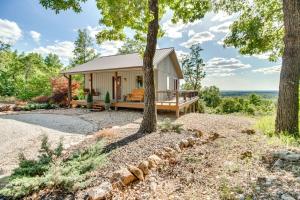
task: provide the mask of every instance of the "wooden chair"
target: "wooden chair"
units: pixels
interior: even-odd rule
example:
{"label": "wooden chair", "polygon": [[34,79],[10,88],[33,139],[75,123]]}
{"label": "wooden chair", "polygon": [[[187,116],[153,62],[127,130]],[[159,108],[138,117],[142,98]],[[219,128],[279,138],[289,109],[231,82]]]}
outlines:
{"label": "wooden chair", "polygon": [[144,89],[133,89],[131,93],[129,95],[128,93],[127,100],[128,101],[137,101],[142,102],[144,99]]}

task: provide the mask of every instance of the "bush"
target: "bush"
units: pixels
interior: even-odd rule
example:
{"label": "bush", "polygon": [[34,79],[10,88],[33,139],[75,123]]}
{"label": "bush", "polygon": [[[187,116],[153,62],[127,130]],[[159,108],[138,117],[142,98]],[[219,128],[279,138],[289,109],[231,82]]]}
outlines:
{"label": "bush", "polygon": [[61,142],[55,149],[51,149],[47,139],[44,136],[42,143],[40,152],[41,154],[36,161],[28,160],[21,156],[21,161],[19,167],[15,170],[8,183],[4,188],[0,190],[0,196],[2,195],[5,197],[19,199],[41,189],[46,188],[59,190],[72,192],[77,190],[86,186],[86,181],[88,178],[88,173],[104,163],[106,155],[102,153],[102,143],[99,142],[83,150],[79,150],[64,160],[62,160],[61,155],[63,148]]}
{"label": "bush", "polygon": [[[68,79],[64,77],[59,77],[61,78],[53,79],[51,82],[52,87],[52,91],[51,102],[62,106],[66,106],[67,105],[68,91]],[[76,95],[80,86],[79,82],[73,81],[72,82],[71,88],[72,92],[72,96]]]}
{"label": "bush", "polygon": [[215,108],[221,103],[221,97],[219,89],[215,86],[209,86],[211,87],[206,87],[202,90],[201,90],[200,94],[200,98],[202,98],[205,102],[208,107],[212,107]]}
{"label": "bush", "polygon": [[88,93],[87,98],[87,103],[92,103],[93,101],[93,97],[91,93]]}
{"label": "bush", "polygon": [[108,91],[107,92],[105,96],[105,102],[106,104],[110,104],[111,100],[110,99],[110,95]]}
{"label": "bush", "polygon": [[23,107],[21,107],[21,110],[28,111],[39,109],[54,109],[57,107],[54,105],[49,103],[37,104],[30,103]]}
{"label": "bush", "polygon": [[183,130],[182,126],[184,125],[182,124],[172,123],[170,119],[169,118],[165,118],[162,123],[158,124],[160,125],[158,126],[161,132],[171,132],[173,131],[177,133],[181,133],[182,129]]}
{"label": "bush", "polygon": [[237,105],[237,103],[234,98],[224,98],[222,101],[221,105],[220,106],[220,111],[223,113],[228,113],[226,114],[237,112],[239,108],[240,110],[240,105]]}
{"label": "bush", "polygon": [[40,96],[33,98],[33,100],[32,101],[36,103],[41,103],[39,104],[44,103],[49,103],[50,97],[46,96]]}
{"label": "bush", "polygon": [[197,111],[200,113],[205,113],[205,101],[204,103],[203,99],[199,99],[197,103]]}

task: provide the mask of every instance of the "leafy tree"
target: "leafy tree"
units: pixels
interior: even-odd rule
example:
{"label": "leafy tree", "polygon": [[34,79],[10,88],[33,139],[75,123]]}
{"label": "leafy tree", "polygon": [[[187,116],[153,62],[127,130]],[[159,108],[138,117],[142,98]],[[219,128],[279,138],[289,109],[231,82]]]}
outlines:
{"label": "leafy tree", "polygon": [[134,39],[127,38],[123,46],[118,49],[118,52],[121,54],[126,54],[138,52],[144,51],[142,50],[145,48],[144,43],[138,40]]}
{"label": "leafy tree", "polygon": [[221,97],[219,88],[218,88],[215,86],[211,86],[209,87],[205,87],[202,91],[201,89],[200,95],[201,99],[203,99],[208,107],[211,107],[216,108],[221,102]]}
{"label": "leafy tree", "polygon": [[80,30],[79,28],[78,33],[78,37],[74,43],[75,44],[75,48],[73,51],[74,55],[73,62],[72,60],[73,65],[83,64],[95,58],[96,56],[95,49],[94,51],[92,39],[88,34],[86,29]]}
{"label": "leafy tree", "polygon": [[[157,37],[162,34],[159,30],[159,21],[168,8],[174,11],[173,19],[174,23],[180,20],[184,22],[194,21],[203,17],[206,12],[210,9],[211,5],[210,0],[196,1],[192,0],[133,0],[129,1],[127,0],[97,0],[97,6],[101,13],[102,17],[99,22],[108,28],[101,31],[97,36],[97,41],[100,43],[106,40],[125,40],[126,36],[124,32],[125,28],[129,28],[135,32],[135,39],[136,39],[146,42],[146,45],[143,56],[143,65],[145,88],[145,104],[143,120],[139,132],[145,133],[149,133],[156,130],[155,97],[154,79],[153,60],[155,53],[157,41]],[[70,1],[60,0],[40,0],[40,2],[44,7],[52,9],[57,13],[62,10],[73,9],[76,13],[81,11],[80,3],[85,2],[85,0],[74,0]]]}
{"label": "leafy tree", "polygon": [[278,105],[276,121],[276,133],[282,132],[299,133],[298,121],[299,99],[300,57],[299,59],[300,49],[300,4],[299,0],[256,0],[252,1],[236,0],[217,0],[215,3],[217,9],[223,9],[231,13],[236,12],[241,14],[230,28],[231,31],[223,43],[228,46],[233,46],[239,48],[241,54],[258,54],[270,52],[270,60],[275,60],[282,55],[282,68],[280,78]]}
{"label": "leafy tree", "polygon": [[5,51],[10,50],[10,45],[5,43],[0,40],[0,51]]}
{"label": "leafy tree", "polygon": [[200,90],[201,88],[201,82],[202,80],[205,76],[204,68],[205,64],[204,65],[203,60],[201,57],[201,51],[203,51],[203,50],[198,43],[197,45],[192,45],[190,54],[185,57],[182,61],[182,65],[185,82],[184,86],[182,86],[186,89]]}
{"label": "leafy tree", "polygon": [[45,57],[44,62],[46,66],[46,70],[52,74],[53,74],[57,75],[61,70],[63,67],[63,65],[60,60],[58,56],[55,54],[50,53],[50,54]]}

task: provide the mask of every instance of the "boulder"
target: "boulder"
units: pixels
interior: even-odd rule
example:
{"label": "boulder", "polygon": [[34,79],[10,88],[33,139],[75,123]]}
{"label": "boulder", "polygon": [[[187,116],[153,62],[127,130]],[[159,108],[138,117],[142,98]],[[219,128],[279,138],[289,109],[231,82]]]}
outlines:
{"label": "boulder", "polygon": [[173,149],[179,153],[183,152],[182,151],[179,145],[177,144],[175,144],[171,147],[173,147]]}
{"label": "boulder", "polygon": [[280,159],[279,159],[274,163],[273,167],[278,168],[282,168],[284,166],[284,162]]}
{"label": "boulder", "polygon": [[136,176],[134,176],[127,168],[123,168],[114,172],[111,178],[111,182],[113,183],[118,182],[120,181],[123,185],[127,185],[131,183],[137,179]]}
{"label": "boulder", "polygon": [[282,200],[297,200],[295,198],[288,194],[283,194],[281,197]]}
{"label": "boulder", "polygon": [[292,162],[299,161],[300,159],[300,153],[296,153],[291,151],[281,151],[279,152],[275,152],[273,155],[273,157],[288,161]]}
{"label": "boulder", "polygon": [[88,192],[88,199],[91,200],[102,200],[110,198],[112,189],[112,187],[111,183],[107,182],[102,183],[99,187],[96,187],[92,189]]}
{"label": "boulder", "polygon": [[149,173],[149,162],[147,161],[143,161],[139,164],[138,168],[142,170],[144,175],[148,175]]}
{"label": "boulder", "polygon": [[189,143],[188,140],[184,139],[180,141],[179,147],[182,149],[188,147]]}
{"label": "boulder", "polygon": [[156,155],[154,154],[148,157],[149,167],[150,168],[154,168],[158,165],[159,165],[163,164],[163,160]]}
{"label": "boulder", "polygon": [[144,181],[144,175],[142,170],[137,167],[136,167],[132,165],[128,165],[127,168],[132,174],[136,176],[139,180]]}
{"label": "boulder", "polygon": [[167,153],[167,157],[172,157],[176,155],[176,151],[172,148],[168,147],[165,147],[163,148],[166,153]]}
{"label": "boulder", "polygon": [[194,146],[196,142],[196,138],[192,137],[190,137],[186,140],[188,141],[188,146]]}

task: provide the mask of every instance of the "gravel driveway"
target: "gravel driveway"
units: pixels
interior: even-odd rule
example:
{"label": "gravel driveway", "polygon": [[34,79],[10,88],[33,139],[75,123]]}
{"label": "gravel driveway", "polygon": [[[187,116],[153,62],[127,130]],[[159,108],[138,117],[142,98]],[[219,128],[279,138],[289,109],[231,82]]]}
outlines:
{"label": "gravel driveway", "polygon": [[29,113],[29,114],[0,115],[0,120],[0,177],[9,174],[13,168],[17,167],[18,161],[18,154],[22,152],[28,158],[35,158],[37,155],[41,139],[43,135],[47,135],[52,145],[56,144],[63,138],[64,147],[66,148],[83,140],[87,134],[92,133],[98,130],[98,126],[95,122],[88,121],[77,116],[70,116],[58,114]]}

